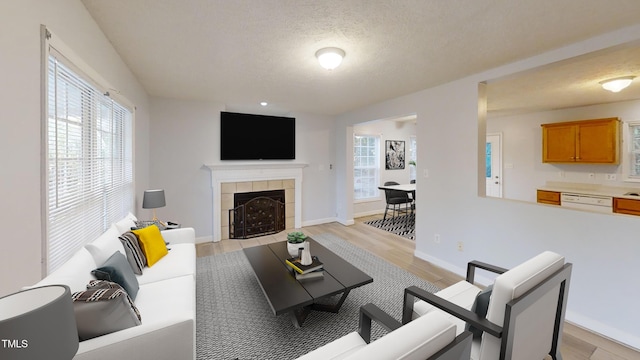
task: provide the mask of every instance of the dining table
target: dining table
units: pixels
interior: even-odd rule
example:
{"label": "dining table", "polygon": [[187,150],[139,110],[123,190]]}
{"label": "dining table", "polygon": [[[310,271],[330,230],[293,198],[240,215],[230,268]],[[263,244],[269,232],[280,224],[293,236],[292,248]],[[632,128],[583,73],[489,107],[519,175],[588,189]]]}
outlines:
{"label": "dining table", "polygon": [[[383,190],[395,190],[404,192],[408,194],[411,200],[411,212],[415,211],[415,204],[416,196],[415,198],[416,184],[414,183],[407,183],[409,184],[388,185],[384,185],[378,186],[378,189]],[[415,226],[415,221],[409,221],[406,226]]]}
{"label": "dining table", "polygon": [[379,186],[378,189],[383,190],[395,190],[402,191],[415,194],[416,187],[416,183],[411,183],[407,184],[389,185],[387,185]]}

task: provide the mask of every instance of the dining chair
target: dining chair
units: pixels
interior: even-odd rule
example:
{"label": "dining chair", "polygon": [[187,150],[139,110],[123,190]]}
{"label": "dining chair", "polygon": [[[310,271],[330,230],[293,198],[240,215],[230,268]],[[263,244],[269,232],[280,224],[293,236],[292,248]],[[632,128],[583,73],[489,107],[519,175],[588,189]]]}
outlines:
{"label": "dining chair", "polygon": [[[409,196],[407,192],[398,190],[393,190],[385,189],[386,206],[383,218],[385,222],[388,211],[392,209],[392,223],[396,224],[395,223],[396,213],[402,213],[409,214],[412,210],[412,200]],[[383,184],[386,186],[395,185],[399,185],[399,183],[392,181],[388,181]]]}

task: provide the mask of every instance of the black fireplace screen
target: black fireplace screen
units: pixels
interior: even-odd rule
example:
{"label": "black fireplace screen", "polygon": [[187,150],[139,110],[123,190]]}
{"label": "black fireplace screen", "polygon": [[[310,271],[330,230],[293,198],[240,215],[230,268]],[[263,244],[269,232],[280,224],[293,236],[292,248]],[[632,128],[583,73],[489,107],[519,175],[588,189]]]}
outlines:
{"label": "black fireplace screen", "polygon": [[244,239],[276,233],[285,230],[285,197],[284,190],[272,190],[270,191],[264,191],[234,194],[234,208],[229,210],[229,237],[233,239]]}

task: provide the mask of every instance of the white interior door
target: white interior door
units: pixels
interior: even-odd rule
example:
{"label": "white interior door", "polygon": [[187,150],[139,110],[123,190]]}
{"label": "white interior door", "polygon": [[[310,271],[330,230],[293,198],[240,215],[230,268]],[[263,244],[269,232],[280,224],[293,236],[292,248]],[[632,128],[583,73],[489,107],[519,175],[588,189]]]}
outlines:
{"label": "white interior door", "polygon": [[501,133],[493,133],[491,134],[487,134],[486,145],[486,196],[497,197],[502,197],[502,186],[503,182],[501,170],[502,170]]}

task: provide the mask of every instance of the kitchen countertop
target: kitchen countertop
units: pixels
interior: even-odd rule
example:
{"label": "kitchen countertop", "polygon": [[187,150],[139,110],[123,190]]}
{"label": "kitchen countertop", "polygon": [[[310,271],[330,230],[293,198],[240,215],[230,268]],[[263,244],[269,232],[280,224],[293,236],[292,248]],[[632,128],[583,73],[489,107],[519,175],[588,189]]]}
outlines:
{"label": "kitchen countertop", "polygon": [[631,199],[640,200],[640,196],[624,195],[629,192],[635,192],[640,194],[640,187],[621,187],[607,186],[595,184],[576,183],[558,182],[547,182],[544,186],[536,188],[539,190],[559,192],[600,196],[606,196]]}

